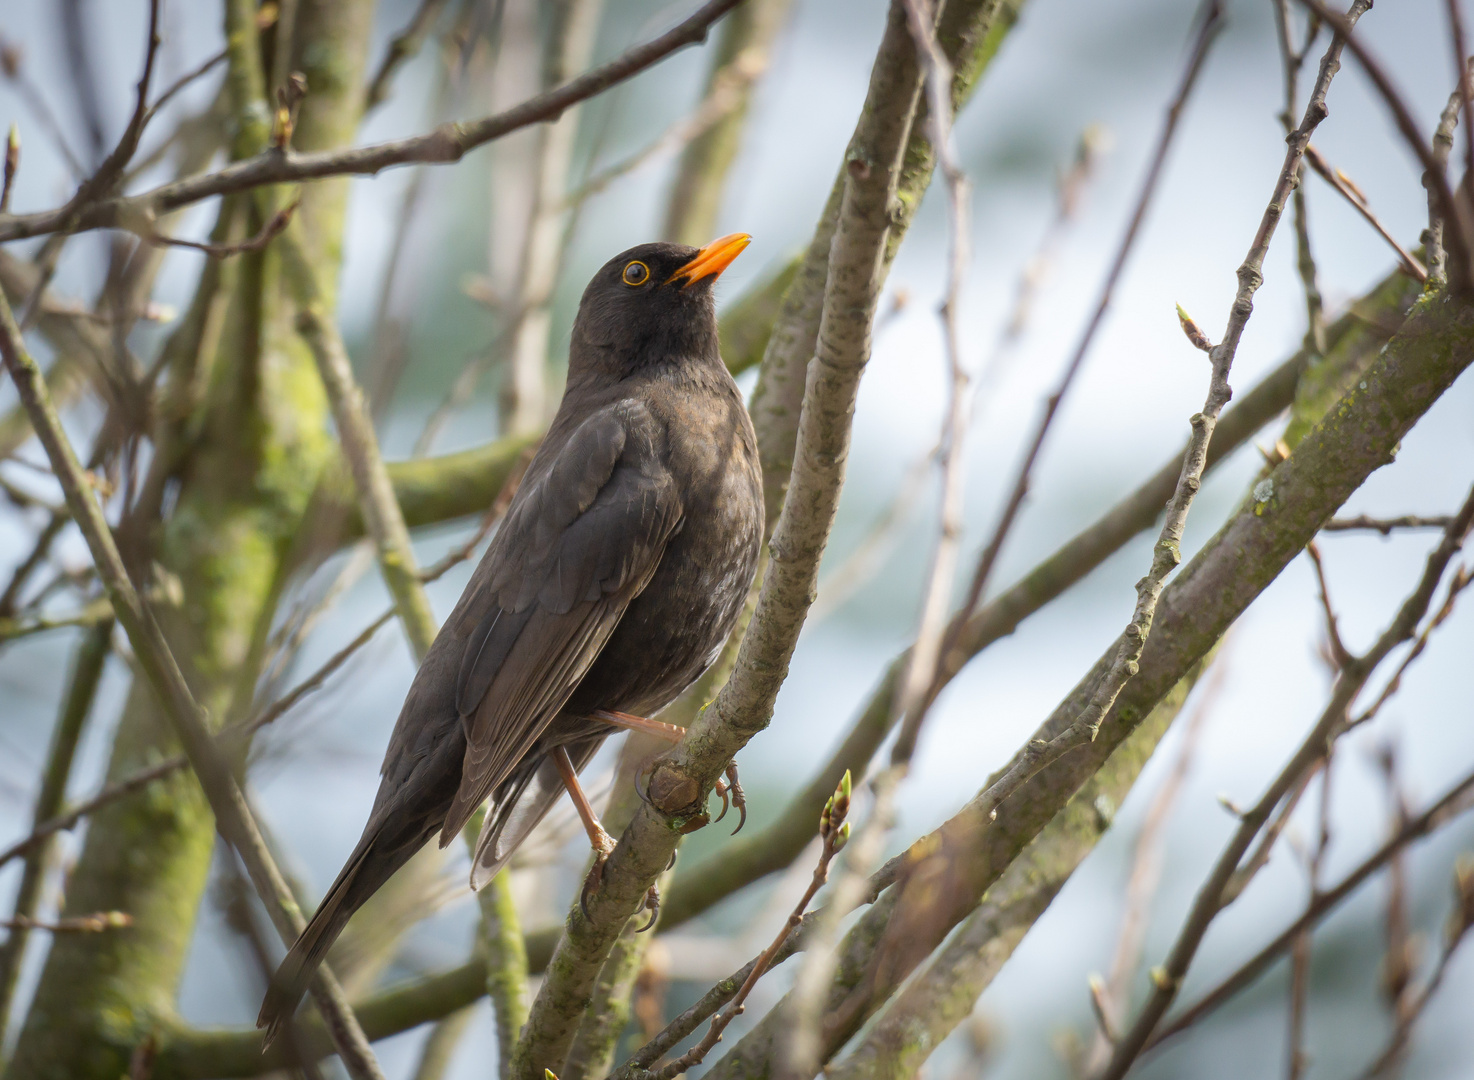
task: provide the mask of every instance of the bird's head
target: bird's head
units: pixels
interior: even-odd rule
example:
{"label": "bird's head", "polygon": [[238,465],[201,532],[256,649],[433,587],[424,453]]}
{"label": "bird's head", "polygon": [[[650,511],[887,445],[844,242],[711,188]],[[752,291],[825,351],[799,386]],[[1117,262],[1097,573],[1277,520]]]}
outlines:
{"label": "bird's head", "polygon": [[649,243],[630,248],[607,262],[592,278],[583,295],[573,329],[569,379],[584,375],[622,378],[652,364],[720,358],[712,286],[718,276],[750,244],[750,235],[734,232],[700,248],[668,243]]}

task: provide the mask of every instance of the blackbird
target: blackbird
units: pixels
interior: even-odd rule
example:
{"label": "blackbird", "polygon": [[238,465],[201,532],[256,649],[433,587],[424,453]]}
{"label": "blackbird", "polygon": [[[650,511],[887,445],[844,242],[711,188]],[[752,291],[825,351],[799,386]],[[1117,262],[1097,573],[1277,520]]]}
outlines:
{"label": "blackbird", "polygon": [[764,514],[755,435],[742,398],[719,353],[712,283],[751,240],[733,233],[698,249],[669,243],[637,245],[604,264],[585,289],[572,329],[565,395],[495,537],[413,679],[389,743],[373,808],[357,846],[271,982],[257,1022],[272,1033],[292,1014],[325,953],[353,913],[435,834],[445,848],[489,796],[491,803],[473,853],[473,888],[501,869],[566,787],[597,851],[589,889],[613,846],[578,787],[577,774],[613,730],[623,726],[679,736],[681,729],[646,719],[671,702],[712,663],[736,621],[757,566]]}

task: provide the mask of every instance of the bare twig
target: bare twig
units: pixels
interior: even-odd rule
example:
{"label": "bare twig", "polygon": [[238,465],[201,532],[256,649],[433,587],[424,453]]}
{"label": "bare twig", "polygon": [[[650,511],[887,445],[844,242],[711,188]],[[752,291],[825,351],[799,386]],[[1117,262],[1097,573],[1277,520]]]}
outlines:
{"label": "bare twig", "polygon": [[1462,855],[1454,870],[1454,909],[1446,925],[1443,945],[1434,967],[1421,986],[1409,990],[1389,1044],[1361,1075],[1358,1080],[1370,1080],[1385,1075],[1404,1055],[1414,1027],[1441,986],[1451,961],[1474,924],[1474,864]]}
{"label": "bare twig", "polygon": [[289,230],[284,237],[283,250],[287,279],[297,306],[297,328],[311,350],[330,401],[343,450],[352,474],[366,526],[375,544],[382,572],[416,658],[422,659],[436,636],[437,624],[423,589],[405,521],[380,455],[378,442],[345,347],[323,299],[316,275],[303,250],[300,235]]}
{"label": "bare twig", "polygon": [[390,41],[385,55],[365,91],[364,112],[377,108],[387,96],[390,83],[400,67],[417,52],[445,6],[446,0],[422,0],[414,14],[402,30]]}
{"label": "bare twig", "polygon": [[1412,818],[1399,830],[1333,886],[1320,892],[1296,920],[1229,976],[1162,1027],[1149,1041],[1142,1052],[1150,1051],[1203,1018],[1249,985],[1292,946],[1295,940],[1353,893],[1410,843],[1427,835],[1470,808],[1467,797],[1474,788],[1474,772],[1460,780],[1422,813]]}
{"label": "bare twig", "polygon": [[710,0],[672,29],[604,65],[503,112],[475,121],[441,125],[429,133],[375,145],[309,153],[274,148],[213,172],[175,182],[135,196],[77,200],[55,210],[0,219],[0,243],[60,230],[79,231],[117,226],[127,221],[146,220],[203,199],[272,184],[346,175],[373,175],[388,167],[413,162],[454,163],[471,150],[520,128],[554,119],[567,109],[641,72],[680,49],[703,40],[710,26],[742,0]]}
{"label": "bare twig", "polygon": [[0,36],[0,72],[16,89],[20,97],[37,121],[39,126],[55,144],[73,176],[79,180],[86,175],[86,170],[77,154],[70,145],[64,129],[37,86],[30,80],[23,69],[23,55],[19,46]]}
{"label": "bare twig", "polygon": [[145,125],[174,97],[185,89],[192,83],[210,72],[213,68],[227,60],[229,54],[229,50],[221,50],[190,71],[181,76],[163,92],[147,110],[143,121]]}
{"label": "bare twig", "polygon": [[1453,280],[1465,288],[1474,283],[1469,256],[1474,249],[1474,228],[1455,198],[1446,173],[1445,163],[1438,160],[1433,151],[1424,140],[1413,115],[1383,67],[1352,32],[1356,20],[1332,12],[1321,0],[1297,0],[1332,27],[1339,42],[1343,42],[1356,58],[1386,104],[1404,140],[1417,156],[1425,171],[1425,182],[1436,197],[1444,222],[1454,225],[1451,234],[1445,230],[1444,243],[1454,258],[1458,273]]}
{"label": "bare twig", "polygon": [[1322,532],[1359,531],[1363,530],[1379,532],[1382,536],[1388,536],[1396,529],[1446,529],[1451,519],[1448,515],[1425,516],[1407,515],[1390,518],[1377,518],[1365,515],[1361,515],[1353,518],[1343,518],[1333,519],[1322,526]]}
{"label": "bare twig", "polygon": [[721,1039],[723,1031],[744,1011],[746,999],[801,923],[808,906],[827,880],[830,863],[850,838],[850,826],[846,820],[851,800],[851,777],[847,770],[821,816],[819,831],[822,842],[820,857],[808,887],[769,946],[753,961],[735,996],[715,1015],[705,1036],[687,1052],[652,1074],[653,1080],[673,1080],[700,1063]]}
{"label": "bare twig", "polygon": [[[1424,236],[1426,257],[1430,281],[1439,286],[1445,284],[1447,280],[1443,239],[1445,225],[1433,175],[1425,171],[1421,180],[1427,192],[1429,223]],[[1445,168],[1453,145],[1453,136],[1463,104],[1463,85],[1474,65],[1474,59],[1464,65],[1459,84],[1449,97],[1432,137],[1432,159],[1441,168]]]}
{"label": "bare twig", "polygon": [[[1302,168],[1292,196],[1297,247],[1297,266],[1300,274],[1307,312],[1306,343],[1319,355],[1325,355],[1326,345],[1323,299],[1319,288],[1317,270],[1310,244],[1307,203],[1304,190]],[[1274,0],[1274,15],[1282,62],[1285,99],[1285,107],[1279,115],[1286,137],[1293,132],[1298,111],[1298,77],[1319,29],[1318,20],[1310,19],[1303,47],[1296,51],[1292,42],[1289,8],[1289,0]]]}
{"label": "bare twig", "polygon": [[300,203],[300,197],[275,212],[255,236],[234,244],[219,244],[187,240],[163,235],[152,231],[139,233],[142,239],[157,246],[176,247],[200,251],[213,258],[227,258],[264,249],[272,240],[286,229]]}
{"label": "bare twig", "polygon": [[1329,656],[1333,670],[1339,670],[1353,658],[1341,639],[1337,618],[1330,598],[1324,565],[1318,546],[1312,541],[1306,548],[1306,554],[1310,559],[1317,579],[1318,594],[1324,617]]}
{"label": "bare twig", "polygon": [[[298,935],[306,923],[287,884],[265,846],[248,805],[229,768],[214,745],[199,707],[152,613],[131,582],[110,529],[58,419],[40,371],[26,350],[6,297],[0,291],[0,351],[67,499],[72,515],[87,542],[116,614],[128,635],[135,656],[186,747],[186,753],[207,794],[220,831],[241,856],[284,942]],[[346,1066],[357,1079],[383,1077],[342,991],[328,971],[314,980],[313,993]]]}
{"label": "bare twig", "polygon": [[1460,82],[1456,91],[1462,102],[1465,122],[1465,176],[1474,177],[1474,82],[1469,69],[1469,55],[1467,49],[1465,28],[1458,0],[1445,0],[1450,32],[1449,43],[1452,47],[1454,66]]}
{"label": "bare twig", "polygon": [[1345,714],[1373,671],[1395,647],[1412,638],[1439,582],[1474,521],[1474,490],[1470,492],[1456,518],[1427,560],[1423,575],[1390,624],[1366,653],[1356,658],[1338,673],[1329,701],[1314,727],[1254,807],[1244,813],[1232,839],[1224,848],[1196,898],[1147,1001],[1129,1031],[1124,1034],[1100,1080],[1120,1080],[1138,1057],[1172,1001],[1210,923],[1222,908],[1224,892],[1251,842],[1290,789],[1325,755],[1328,743],[1343,727]]}
{"label": "bare twig", "polygon": [[1093,311],[1060,380],[1049,398],[1016,474],[1012,488],[989,541],[980,556],[969,589],[950,630],[944,652],[954,647],[962,625],[981,601],[998,556],[1027,495],[1034,466],[1057,413],[1080,368],[1113,299],[1114,292],[1150,207],[1182,114],[1206,59],[1207,54],[1223,23],[1218,3],[1210,0],[1199,12],[1196,38],[1162,125],[1152,158],[1144,176],[1130,220],[1116,252]]}
{"label": "bare twig", "polygon": [[889,710],[901,725],[889,766],[872,781],[873,804],[835,888],[825,916],[814,927],[812,946],[797,975],[788,1011],[792,1021],[783,1076],[795,1078],[811,1076],[820,1065],[821,1026],[830,1019],[823,1016],[823,999],[837,961],[834,947],[842,920],[860,904],[894,817],[894,799],[914,756],[919,733],[935,695],[927,692],[936,680],[961,540],[963,495],[963,454],[971,401],[967,375],[961,363],[957,323],[958,295],[969,258],[969,185],[953,142],[951,90],[954,70],[936,39],[936,13],[929,0],[903,0],[907,27],[913,41],[926,92],[929,138],[947,185],[949,213],[949,261],[945,300],[940,310],[948,369],[948,406],[941,438],[939,530],[924,591],[917,635],[902,676],[897,680]]}
{"label": "bare twig", "polygon": [[1403,247],[1372,210],[1363,193],[1351,184],[1340,170],[1332,168],[1316,148],[1310,145],[1306,150],[1305,159],[1312,169],[1336,190],[1369,223],[1397,254],[1407,272],[1421,283],[1428,280],[1429,272],[1418,259]]}
{"label": "bare twig", "polygon": [[[1324,101],[1331,80],[1338,69],[1342,38],[1336,37],[1323,58],[1302,122],[1289,139],[1285,158],[1245,260],[1237,270],[1238,288],[1223,337],[1210,354],[1213,369],[1204,409],[1191,418],[1192,432],[1174,493],[1169,503],[1149,571],[1136,585],[1137,598],[1132,618],[1118,640],[1108,671],[1097,684],[1084,708],[1067,729],[1048,741],[1037,740],[981,795],[978,803],[992,815],[1000,803],[1045,765],[1084,743],[1093,741],[1106,714],[1138,667],[1166,579],[1181,560],[1180,545],[1188,514],[1201,483],[1208,447],[1219,416],[1231,395],[1228,379],[1240,339],[1252,311],[1252,298],[1262,281],[1261,268],[1275,230],[1300,169],[1303,150],[1326,112]],[[1205,49],[1222,17],[1216,4],[1209,9],[1199,35],[1199,51]],[[1370,0],[1355,0],[1350,11],[1355,18],[1370,5]]]}
{"label": "bare twig", "polygon": [[970,256],[969,184],[953,142],[951,98],[952,66],[938,44],[934,30],[935,14],[930,0],[905,0],[908,22],[925,75],[930,136],[948,191],[950,237],[946,293],[940,309],[948,374],[948,407],[940,443],[939,467],[942,492],[937,537],[924,595],[919,626],[904,678],[898,684],[892,710],[902,725],[892,751],[892,766],[909,767],[929,702],[927,690],[935,681],[959,552],[962,529],[964,447],[970,412],[969,377],[963,367],[957,321],[960,293]]}
{"label": "bare twig", "polygon": [[1444,602],[1434,616],[1417,635],[1412,647],[1403,658],[1389,680],[1373,703],[1349,722],[1351,727],[1361,726],[1373,719],[1390,698],[1400,690],[1405,673],[1424,652],[1431,636],[1451,615],[1458,597],[1474,580],[1474,576],[1468,566],[1460,566],[1452,577]]}
{"label": "bare twig", "polygon": [[[1304,1036],[1308,1010],[1311,954],[1312,950],[1311,932],[1308,928],[1295,939],[1292,948],[1292,963],[1287,1042],[1287,1080],[1300,1080],[1310,1059],[1304,1049]],[[1334,744],[1329,748],[1320,772],[1320,785],[1317,812],[1317,834],[1307,862],[1308,904],[1313,904],[1319,895],[1322,869],[1331,838],[1330,824],[1332,767],[1334,759]]]}
{"label": "bare twig", "polygon": [[730,115],[744,100],[745,94],[767,67],[766,51],[745,51],[717,73],[702,100],[685,116],[674,122],[642,148],[595,173],[563,198],[564,207],[573,207],[601,192],[617,180],[656,160],[676,153]]}
{"label": "bare twig", "polygon": [[57,833],[71,829],[83,818],[103,807],[117,801],[159,779],[169,775],[187,766],[187,759],[181,755],[155,764],[105,786],[97,794],[59,815],[37,824],[29,835],[0,852],[0,866],[35,849],[47,839]]}
{"label": "bare twig", "polygon": [[[551,305],[565,248],[564,199],[582,107],[572,106],[538,132],[531,176],[531,198],[508,326],[502,330],[501,431],[514,434],[541,431],[548,419],[547,357],[551,328]],[[553,82],[586,63],[593,50],[604,0],[569,0],[553,9],[556,15],[544,46],[543,70]]]}
{"label": "bare twig", "polygon": [[1100,1028],[1087,1060],[1087,1075],[1104,1066],[1117,1035],[1118,1020],[1129,1006],[1131,983],[1138,970],[1150,917],[1150,909],[1161,879],[1165,832],[1192,766],[1205,725],[1224,688],[1228,668],[1227,657],[1221,649],[1207,684],[1202,685],[1197,705],[1182,727],[1180,747],[1168,773],[1153,796],[1134,843],[1131,866],[1123,901],[1123,909],[1107,979],[1091,981],[1091,1000]]}
{"label": "bare twig", "polygon": [[[32,829],[54,817],[61,809],[81,735],[92,706],[109,651],[113,625],[110,619],[96,625],[78,644],[53,732],[32,815]],[[19,920],[33,919],[41,904],[50,845],[38,841],[25,853],[25,861],[12,913]],[[2,1043],[28,937],[24,925],[16,924],[0,949],[0,1041]]]}

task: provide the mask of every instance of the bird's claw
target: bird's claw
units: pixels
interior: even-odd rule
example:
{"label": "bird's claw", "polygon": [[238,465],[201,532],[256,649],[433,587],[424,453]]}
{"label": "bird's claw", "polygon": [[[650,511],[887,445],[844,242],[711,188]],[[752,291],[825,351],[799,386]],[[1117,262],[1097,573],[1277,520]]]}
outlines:
{"label": "bird's claw", "polygon": [[[744,792],[739,780],[737,766],[735,760],[726,765],[725,773],[732,803],[738,810],[740,815],[738,824],[731,835],[736,835],[745,826],[747,815],[747,804]],[[727,797],[724,793],[724,802]]]}
{"label": "bird's claw", "polygon": [[608,833],[601,830],[601,835],[593,841],[593,863],[584,881],[579,898],[579,906],[585,920],[592,922],[588,903],[601,889],[605,864],[617,843]]}
{"label": "bird's claw", "polygon": [[720,777],[714,784],[713,792],[722,799],[723,804],[723,808],[720,814],[714,819],[712,823],[718,823],[725,817],[730,808],[730,803],[728,793],[728,786]]}
{"label": "bird's claw", "polygon": [[645,925],[639,928],[638,933],[643,933],[651,929],[658,918],[661,904],[661,899],[658,884],[652,884],[647,891],[644,906],[649,913],[649,918]]}

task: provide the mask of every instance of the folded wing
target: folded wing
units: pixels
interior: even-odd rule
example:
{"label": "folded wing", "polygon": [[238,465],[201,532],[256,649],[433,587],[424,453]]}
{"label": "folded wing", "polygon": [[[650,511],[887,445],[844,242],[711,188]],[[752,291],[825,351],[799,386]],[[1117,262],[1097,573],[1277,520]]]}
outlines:
{"label": "folded wing", "polygon": [[643,404],[622,402],[594,414],[580,426],[541,477],[520,491],[487,557],[487,586],[461,616],[472,625],[458,675],[456,702],[467,740],[460,785],[440,835],[442,848],[458,833],[479,805],[512,774],[593,664],[631,600],[646,587],[682,517],[675,485],[661,461],[658,426]]}

